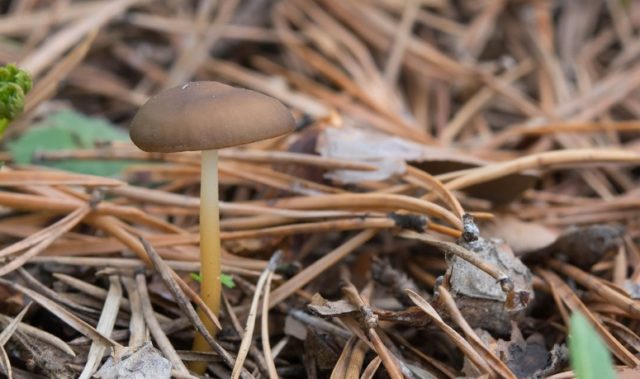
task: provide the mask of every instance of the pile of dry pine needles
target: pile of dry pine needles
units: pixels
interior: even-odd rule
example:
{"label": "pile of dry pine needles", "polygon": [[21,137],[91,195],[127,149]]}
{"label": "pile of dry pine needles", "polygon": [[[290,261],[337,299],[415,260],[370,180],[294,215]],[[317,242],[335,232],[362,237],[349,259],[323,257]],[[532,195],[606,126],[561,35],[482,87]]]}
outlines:
{"label": "pile of dry pine needles", "polygon": [[[137,109],[152,93],[192,80],[216,80],[266,93],[289,105],[299,125],[294,135],[220,152],[223,273],[232,276],[235,287],[226,288],[214,354],[188,351],[196,328],[201,327],[191,305],[200,303],[192,273],[198,272],[199,154],[146,154],[126,142],[105,143],[89,149],[38,153],[38,166],[15,165],[7,152],[0,175],[0,360],[3,374],[15,378],[90,378],[110,354],[118,362],[144,349],[143,362],[163,362],[145,342],[150,340],[171,363],[174,377],[193,377],[184,363],[205,359],[212,377],[337,378],[571,377],[566,346],[568,320],[572,311],[581,311],[596,328],[613,355],[620,375],[640,376],[640,277],[638,165],[640,156],[640,86],[640,1],[462,0],[239,0],[157,1],[145,0],[39,1],[4,1],[0,23],[0,62],[15,62],[35,77],[23,117],[12,124],[3,139],[11,141],[54,110],[67,107],[126,126]],[[119,179],[47,169],[47,162],[86,159],[135,161]],[[173,270],[192,286],[186,294],[174,283]]]}

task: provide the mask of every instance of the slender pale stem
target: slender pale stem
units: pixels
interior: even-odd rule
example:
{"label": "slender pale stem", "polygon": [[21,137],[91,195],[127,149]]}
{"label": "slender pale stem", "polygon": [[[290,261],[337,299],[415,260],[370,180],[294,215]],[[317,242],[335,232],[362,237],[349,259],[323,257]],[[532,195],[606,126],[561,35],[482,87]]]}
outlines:
{"label": "slender pale stem", "polygon": [[[221,249],[220,242],[218,194],[218,176],[217,163],[218,155],[217,150],[202,151],[201,174],[200,233],[201,268],[201,297],[215,315],[219,315],[221,296]],[[193,349],[197,351],[211,351],[211,347],[206,342],[200,334],[196,334]],[[200,317],[207,329],[215,336],[216,327],[200,309]],[[193,362],[191,369],[197,372],[204,372],[206,366],[204,362]]]}

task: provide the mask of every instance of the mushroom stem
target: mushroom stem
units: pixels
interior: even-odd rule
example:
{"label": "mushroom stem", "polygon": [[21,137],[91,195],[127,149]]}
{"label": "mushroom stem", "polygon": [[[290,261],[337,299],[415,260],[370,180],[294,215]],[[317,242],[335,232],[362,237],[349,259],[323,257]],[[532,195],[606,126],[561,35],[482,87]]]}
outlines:
{"label": "mushroom stem", "polygon": [[[217,150],[202,151],[201,170],[200,238],[201,279],[201,296],[204,302],[217,317],[219,313],[221,296],[221,253],[219,220],[218,173],[217,165],[218,155]],[[196,334],[193,347],[194,351],[211,351],[211,348],[200,334]],[[199,310],[200,317],[209,332],[214,336],[216,331],[215,326],[203,312]],[[203,362],[194,362],[193,371],[204,371],[207,365]],[[201,370],[196,369],[198,365],[202,365]]]}

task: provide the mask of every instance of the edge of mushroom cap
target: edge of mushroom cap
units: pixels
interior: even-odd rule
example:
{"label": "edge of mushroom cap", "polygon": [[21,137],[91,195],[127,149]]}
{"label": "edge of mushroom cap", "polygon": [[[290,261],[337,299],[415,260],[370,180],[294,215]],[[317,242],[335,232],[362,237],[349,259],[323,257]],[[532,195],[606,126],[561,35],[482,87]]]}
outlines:
{"label": "edge of mushroom cap", "polygon": [[251,90],[238,88],[212,81],[192,82],[165,90],[152,97],[138,110],[131,123],[130,136],[134,144],[144,151],[169,153],[170,152],[208,150],[242,145],[283,135],[294,130],[295,124],[292,116],[288,109],[277,99]]}

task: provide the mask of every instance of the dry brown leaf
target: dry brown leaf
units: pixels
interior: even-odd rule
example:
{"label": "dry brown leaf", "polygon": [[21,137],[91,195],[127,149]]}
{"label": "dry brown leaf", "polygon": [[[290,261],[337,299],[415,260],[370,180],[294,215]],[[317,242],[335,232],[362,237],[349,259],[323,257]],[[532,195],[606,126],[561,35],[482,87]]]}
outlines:
{"label": "dry brown leaf", "polygon": [[538,223],[522,221],[515,216],[507,215],[497,215],[494,219],[482,224],[481,229],[482,235],[488,238],[500,238],[511,248],[515,255],[519,256],[526,253],[540,250],[550,245],[555,242],[558,236],[558,232]]}
{"label": "dry brown leaf", "polygon": [[310,304],[307,305],[307,308],[316,314],[322,317],[327,317],[351,315],[358,312],[358,308],[349,301],[342,299],[335,301],[329,301],[325,299],[317,292],[313,297]]}

